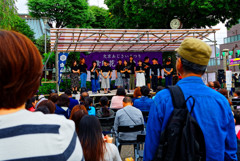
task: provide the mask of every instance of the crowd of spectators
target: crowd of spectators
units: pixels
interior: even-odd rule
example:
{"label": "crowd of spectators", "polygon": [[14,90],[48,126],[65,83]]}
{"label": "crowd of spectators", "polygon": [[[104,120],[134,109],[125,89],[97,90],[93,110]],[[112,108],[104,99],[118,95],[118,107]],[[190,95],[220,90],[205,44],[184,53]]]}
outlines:
{"label": "crowd of spectators", "polygon": [[[82,87],[79,101],[73,98],[71,90],[66,90],[64,94],[59,95],[55,93],[51,93],[48,98],[42,95],[37,98],[34,97],[39,86],[42,70],[42,65],[41,56],[32,42],[27,38],[21,34],[11,31],[0,31],[0,44],[6,44],[0,46],[0,78],[0,147],[0,160],[48,160],[57,161],[61,160],[112,161],[120,161],[121,146],[116,147],[111,141],[104,139],[103,130],[100,120],[106,118],[114,118],[113,128],[108,129],[117,132],[119,126],[128,126],[143,125],[147,127],[146,134],[146,139],[144,151],[144,161],[152,160],[158,145],[161,132],[167,125],[168,120],[173,110],[172,100],[169,91],[160,87],[156,88],[156,96],[152,100],[150,93],[150,89],[146,86],[136,88],[134,92],[134,98],[127,97],[124,88],[118,88],[116,95],[112,99],[110,104],[109,98],[104,96],[100,98],[99,102],[100,108],[96,108],[86,89]],[[177,58],[177,69],[183,78],[178,84],[186,96],[193,96],[196,100],[195,107],[192,115],[195,117],[205,136],[206,146],[206,160],[237,160],[237,142],[236,138],[240,139],[239,126],[240,126],[239,111],[231,111],[228,91],[221,89],[217,82],[208,82],[209,89],[200,78],[206,69],[204,64],[209,62],[204,60],[203,65],[197,64],[199,60],[191,62],[189,57],[184,58],[184,53],[178,52],[182,55]],[[202,59],[210,59],[210,50],[202,41],[194,39],[187,43],[193,43],[191,51],[195,51],[194,42],[200,45],[196,50],[200,50],[203,45],[207,49],[200,53],[206,56]],[[118,133],[121,140],[135,141],[139,132],[132,133]],[[145,112],[149,113],[149,117],[148,122],[143,115]],[[240,92],[235,92],[237,98]],[[194,65],[194,69],[190,68]]]}

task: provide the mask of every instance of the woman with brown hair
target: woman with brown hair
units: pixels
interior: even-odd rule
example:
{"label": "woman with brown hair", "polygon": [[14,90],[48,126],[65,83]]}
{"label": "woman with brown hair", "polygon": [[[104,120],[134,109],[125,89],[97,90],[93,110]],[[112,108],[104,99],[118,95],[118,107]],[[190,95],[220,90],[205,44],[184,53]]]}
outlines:
{"label": "woman with brown hair", "polygon": [[78,131],[78,127],[81,120],[85,115],[89,115],[88,114],[85,110],[81,109],[73,113],[72,118],[71,116],[71,120],[73,120],[75,124],[76,132]]}
{"label": "woman with brown hair", "polygon": [[80,129],[77,132],[82,146],[85,159],[85,161],[121,161],[121,159],[117,148],[114,144],[110,143],[105,143],[103,139],[101,126],[99,121],[95,116],[91,116],[85,115],[81,120],[78,128]]}
{"label": "woman with brown hair", "polygon": [[51,100],[42,100],[44,101],[40,102],[37,108],[41,106],[45,106],[50,110],[48,111],[52,114],[55,113],[56,106],[55,105]]}
{"label": "woman with brown hair", "polygon": [[84,87],[86,88],[87,72],[87,66],[85,62],[85,60],[86,59],[82,58],[80,59],[80,63],[78,67],[80,74],[81,84],[81,88]]}
{"label": "woman with brown hair", "polygon": [[[53,161],[66,160],[71,161],[80,160],[84,160],[81,145],[75,133],[75,128],[73,122],[56,115],[45,115],[39,112],[30,112],[25,109],[25,104],[27,100],[35,95],[39,87],[43,68],[42,59],[40,54],[37,48],[32,41],[22,34],[12,31],[0,30],[0,108],[0,150],[0,160],[49,160]],[[71,145],[71,150],[69,151],[68,145]]]}
{"label": "woman with brown hair", "polygon": [[132,100],[133,104],[135,100],[141,98],[142,94],[141,95],[141,90],[140,89],[142,88],[138,87],[136,88],[135,88]]}
{"label": "woman with brown hair", "polygon": [[71,112],[69,119],[72,120],[72,118],[75,112],[80,111],[78,110],[83,110],[87,113],[88,113],[87,110],[84,105],[78,105],[74,106]]}

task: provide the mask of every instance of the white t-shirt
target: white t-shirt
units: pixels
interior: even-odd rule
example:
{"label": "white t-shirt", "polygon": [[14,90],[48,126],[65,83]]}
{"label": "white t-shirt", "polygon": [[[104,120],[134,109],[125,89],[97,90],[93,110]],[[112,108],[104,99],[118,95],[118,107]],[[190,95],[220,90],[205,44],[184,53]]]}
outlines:
{"label": "white t-shirt", "polygon": [[30,161],[39,160],[64,161],[80,161],[84,160],[83,155],[82,149],[78,138],[75,132],[74,121],[68,120],[64,117],[53,114],[44,114],[40,112],[32,112],[25,110],[21,110],[11,114],[4,115],[0,115],[0,160],[32,160]]}
{"label": "white t-shirt", "polygon": [[104,160],[107,161],[122,161],[118,150],[116,146],[117,145],[115,145],[111,143],[107,143],[105,144],[106,146],[106,151],[104,155]]}

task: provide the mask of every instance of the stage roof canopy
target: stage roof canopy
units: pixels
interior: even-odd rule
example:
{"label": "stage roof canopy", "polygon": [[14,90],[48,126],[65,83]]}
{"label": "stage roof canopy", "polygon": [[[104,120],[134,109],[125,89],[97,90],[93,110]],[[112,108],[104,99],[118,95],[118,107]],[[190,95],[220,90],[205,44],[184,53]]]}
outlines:
{"label": "stage roof canopy", "polygon": [[209,35],[213,33],[215,34],[218,29],[179,29],[175,30],[171,29],[81,29],[63,28],[61,29],[51,29],[51,50],[59,52],[142,52],[173,51],[180,46],[181,42],[186,38],[192,37],[201,39],[211,44],[216,45],[216,40],[210,40]]}

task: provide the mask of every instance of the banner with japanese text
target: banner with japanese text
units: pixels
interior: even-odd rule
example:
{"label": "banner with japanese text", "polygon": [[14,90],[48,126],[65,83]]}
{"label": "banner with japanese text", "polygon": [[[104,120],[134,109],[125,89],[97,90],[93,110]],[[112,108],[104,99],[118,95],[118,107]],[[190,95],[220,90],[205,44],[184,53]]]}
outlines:
{"label": "banner with japanese text", "polygon": [[151,65],[152,64],[151,60],[154,58],[157,58],[160,65],[161,63],[162,65],[162,52],[138,52],[130,53],[132,52],[127,53],[117,52],[95,52],[88,55],[83,54],[85,53],[81,53],[80,57],[83,58],[85,58],[88,69],[91,67],[92,63],[92,61],[96,61],[98,66],[101,67],[103,64],[104,60],[108,60],[111,68],[114,69],[115,69],[116,66],[119,59],[123,60],[122,61],[126,60],[129,61],[129,57],[132,56],[133,56],[134,61],[137,65],[139,59],[140,60],[144,61],[145,56],[146,57],[149,57],[150,61]]}
{"label": "banner with japanese text", "polygon": [[59,56],[59,57],[58,61],[59,59],[58,63],[59,67],[58,65],[59,72],[59,76],[58,83],[60,85],[62,74],[63,73],[65,64],[66,64],[67,58],[69,54],[70,53],[66,53],[60,52],[58,56]]}

